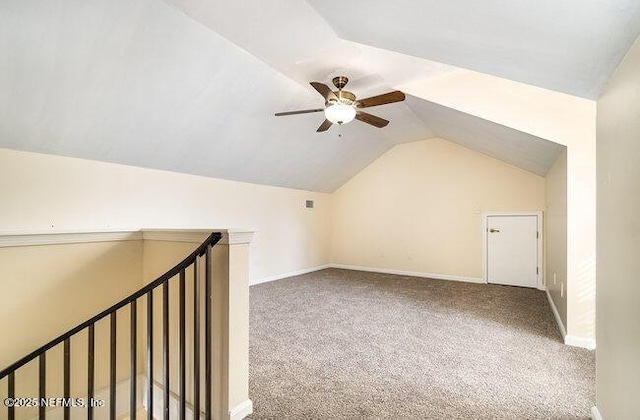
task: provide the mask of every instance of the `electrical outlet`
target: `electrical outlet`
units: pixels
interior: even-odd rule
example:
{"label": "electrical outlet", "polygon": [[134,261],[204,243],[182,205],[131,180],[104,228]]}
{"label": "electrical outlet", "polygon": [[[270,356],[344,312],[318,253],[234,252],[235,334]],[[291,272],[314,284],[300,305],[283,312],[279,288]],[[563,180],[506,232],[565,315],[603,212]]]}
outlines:
{"label": "electrical outlet", "polygon": [[564,282],[561,282],[561,297],[565,296],[564,295]]}
{"label": "electrical outlet", "polygon": [[557,283],[557,276],[555,272],[553,274],[553,282],[555,286]]}

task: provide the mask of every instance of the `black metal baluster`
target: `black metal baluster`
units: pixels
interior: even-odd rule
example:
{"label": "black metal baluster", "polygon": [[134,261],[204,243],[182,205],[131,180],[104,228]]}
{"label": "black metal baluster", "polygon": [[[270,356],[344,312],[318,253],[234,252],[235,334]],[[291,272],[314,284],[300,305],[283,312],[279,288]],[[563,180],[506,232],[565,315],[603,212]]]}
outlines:
{"label": "black metal baluster", "polygon": [[153,289],[147,293],[147,379],[148,377],[147,386],[147,400],[148,420],[153,420]]}
{"label": "black metal baluster", "polygon": [[63,351],[64,354],[63,361],[64,366],[63,371],[63,396],[65,400],[66,404],[64,405],[63,412],[64,420],[70,420],[70,403],[69,405],[70,394],[70,337],[64,340]]}
{"label": "black metal baluster", "polygon": [[[117,378],[117,311],[127,305],[131,305],[131,338],[130,349],[131,377],[130,414],[133,419],[136,413],[137,381],[137,319],[136,300],[146,295],[148,304],[147,313],[147,369],[148,387],[147,400],[149,411],[149,417],[153,418],[154,371],[153,350],[153,292],[158,286],[163,285],[164,301],[163,321],[164,325],[163,347],[166,349],[163,354],[163,376],[167,386],[165,390],[165,404],[169,398],[170,352],[169,348],[168,295],[170,288],[167,282],[180,273],[180,389],[181,395],[180,418],[184,419],[186,412],[186,316],[185,271],[190,265],[194,266],[194,367],[194,417],[200,417],[201,381],[201,351],[202,315],[207,317],[204,327],[206,343],[203,347],[205,352],[204,370],[206,398],[204,411],[206,416],[211,416],[211,357],[211,305],[210,248],[220,240],[221,233],[212,233],[209,238],[184,260],[151,283],[109,308],[103,311],[0,371],[0,378],[8,377],[8,398],[15,398],[15,371],[35,359],[39,358],[39,399],[45,404],[39,404],[39,418],[44,418],[46,414],[47,397],[46,374],[46,352],[63,342],[63,397],[66,405],[70,404],[71,384],[71,341],[74,336],[86,329],[88,334],[87,379],[87,418],[92,420],[94,416],[96,375],[95,366],[95,324],[110,315],[111,324],[110,341],[110,417],[114,419],[117,402],[115,392],[115,382]],[[201,296],[201,286],[199,261],[205,253],[207,258],[205,296],[205,315],[200,314]],[[7,407],[7,419],[15,420],[15,407]],[[70,405],[63,408],[63,419],[70,419]]]}
{"label": "black metal baluster", "polygon": [[92,420],[93,418],[93,408],[94,386],[94,378],[95,364],[94,366],[95,335],[94,324],[91,324],[88,329],[88,384],[87,419]]}
{"label": "black metal baluster", "polygon": [[194,390],[193,401],[194,419],[200,419],[200,289],[199,272],[198,259],[197,257],[193,265],[194,269],[194,306],[193,310],[194,322],[194,341],[193,356]]}
{"label": "black metal baluster", "polygon": [[169,419],[170,388],[169,377],[169,284],[168,281],[163,284],[163,375],[164,397],[164,419]]}
{"label": "black metal baluster", "polygon": [[[15,398],[15,376],[14,372],[10,372],[8,376],[8,397],[12,402]],[[15,407],[11,403],[8,408],[8,420],[15,420]]]}
{"label": "black metal baluster", "polygon": [[39,416],[38,416],[40,420],[44,420],[46,416],[45,411],[46,408],[42,401],[46,398],[46,352],[39,355],[39,402],[38,406]]}
{"label": "black metal baluster", "polygon": [[112,312],[110,316],[110,397],[110,419],[115,420],[116,414],[116,365],[117,361],[116,357],[117,351],[117,337],[116,333],[117,325],[116,312]]}
{"label": "black metal baluster", "polygon": [[133,300],[131,303],[130,324],[130,410],[130,419],[135,420],[137,408],[136,400],[137,374],[137,301]]}
{"label": "black metal baluster", "polygon": [[180,365],[179,369],[180,383],[180,399],[179,420],[185,420],[186,412],[186,353],[185,349],[186,333],[185,328],[186,319],[185,302],[185,270],[180,271],[179,284],[179,337],[180,342],[179,361]]}
{"label": "black metal baluster", "polygon": [[212,406],[211,393],[211,375],[212,371],[211,360],[211,337],[212,333],[211,328],[211,314],[212,296],[211,273],[211,247],[207,245],[206,253],[205,264],[205,418],[209,420],[212,416],[211,410]]}

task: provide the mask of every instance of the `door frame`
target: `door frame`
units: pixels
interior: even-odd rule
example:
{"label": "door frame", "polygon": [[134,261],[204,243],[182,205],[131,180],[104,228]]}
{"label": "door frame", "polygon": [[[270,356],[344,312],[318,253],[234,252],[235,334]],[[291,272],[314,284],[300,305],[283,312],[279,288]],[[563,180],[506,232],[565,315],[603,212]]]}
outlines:
{"label": "door frame", "polygon": [[543,222],[543,211],[534,211],[530,212],[488,212],[482,214],[482,227],[483,249],[483,270],[484,282],[488,285],[488,218],[494,216],[535,216],[537,221],[538,242],[537,245],[537,262],[538,272],[536,277],[537,281],[537,289],[542,290],[546,290],[544,279],[544,275],[545,269],[543,255],[544,257],[543,248],[544,241]]}

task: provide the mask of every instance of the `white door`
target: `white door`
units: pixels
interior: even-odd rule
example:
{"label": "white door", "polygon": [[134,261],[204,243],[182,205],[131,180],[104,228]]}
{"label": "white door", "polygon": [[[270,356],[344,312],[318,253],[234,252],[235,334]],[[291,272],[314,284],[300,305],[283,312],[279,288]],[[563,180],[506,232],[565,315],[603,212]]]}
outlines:
{"label": "white door", "polygon": [[489,283],[537,288],[538,269],[538,216],[534,215],[515,216],[487,216],[487,279]]}

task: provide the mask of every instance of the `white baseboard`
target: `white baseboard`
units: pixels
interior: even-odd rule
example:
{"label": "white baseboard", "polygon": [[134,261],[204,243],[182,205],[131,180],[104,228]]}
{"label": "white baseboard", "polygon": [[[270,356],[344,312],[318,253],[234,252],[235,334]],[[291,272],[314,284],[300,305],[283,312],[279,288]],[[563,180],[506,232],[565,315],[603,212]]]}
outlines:
{"label": "white baseboard", "polygon": [[565,344],[572,346],[585,348],[593,351],[596,347],[596,343],[594,339],[570,335],[566,335],[564,339]]}
{"label": "white baseboard", "polygon": [[556,306],[547,289],[546,294],[553,314],[559,329],[563,338],[564,344],[577,347],[585,348],[591,350],[596,349],[596,343],[594,339],[590,338],[586,338],[567,334],[566,328],[561,319]]}
{"label": "white baseboard", "polygon": [[546,295],[548,300],[558,327],[564,340],[566,340],[565,339],[567,335],[566,329],[562,321],[554,302],[550,295],[548,288],[546,291]]}
{"label": "white baseboard", "polygon": [[340,264],[331,264],[332,268],[361,271],[408,276],[433,279],[457,281],[475,283],[480,283],[485,284],[486,282],[481,278],[457,276],[442,274],[418,272],[380,268],[359,266]]}
{"label": "white baseboard", "polygon": [[255,285],[291,277],[305,274],[325,269],[332,267],[329,263],[324,265],[318,266],[313,267],[292,272],[285,273],[272,276],[265,277],[249,281],[249,285]]}
{"label": "white baseboard", "polygon": [[595,406],[594,405],[591,409],[591,416],[592,420],[604,420],[597,407]]}
{"label": "white baseboard", "polygon": [[249,399],[246,400],[229,411],[229,416],[230,420],[242,420],[247,416],[253,413],[253,408],[252,401]]}
{"label": "white baseboard", "polygon": [[300,270],[262,278],[250,281],[250,285],[255,285],[309,273],[329,268],[334,268],[358,271],[362,271],[389,274],[426,278],[444,280],[456,281],[485,284],[486,282],[481,278],[457,276],[442,274],[418,272],[379,268],[341,264],[332,263]]}
{"label": "white baseboard", "polygon": [[[255,285],[301,275],[329,268],[332,268],[388,274],[443,280],[466,282],[482,284],[486,284],[484,278],[459,276],[435,273],[418,272],[401,270],[351,265],[344,264],[332,263],[291,272],[255,279],[250,281],[250,285]],[[549,296],[546,288],[543,284],[538,290],[546,291],[560,327],[562,325],[554,305]],[[560,331],[564,331],[563,325]],[[564,332],[563,337],[567,334]]]}

